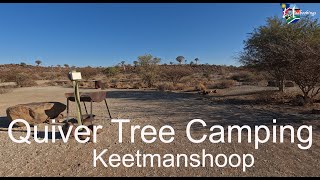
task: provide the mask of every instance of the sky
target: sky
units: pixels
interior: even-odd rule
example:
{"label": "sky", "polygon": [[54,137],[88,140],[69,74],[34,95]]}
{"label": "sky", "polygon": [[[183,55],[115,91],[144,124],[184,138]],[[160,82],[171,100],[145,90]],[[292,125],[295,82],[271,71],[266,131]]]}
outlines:
{"label": "sky", "polygon": [[[19,63],[35,64],[35,60],[40,59],[43,66],[57,65],[94,66],[112,66],[124,61],[131,64],[141,55],[148,54],[161,58],[161,63],[176,62],[176,57],[181,55],[185,57],[188,63],[198,57],[200,63],[205,63],[221,65],[239,65],[235,57],[243,49],[243,42],[254,28],[264,24],[267,17],[274,16],[282,17],[282,11],[280,3],[207,3],[117,3],[69,3],[55,3],[42,3],[10,4],[0,3],[0,64]],[[320,4],[302,3],[295,4],[303,11],[317,12],[315,19],[320,17]]]}

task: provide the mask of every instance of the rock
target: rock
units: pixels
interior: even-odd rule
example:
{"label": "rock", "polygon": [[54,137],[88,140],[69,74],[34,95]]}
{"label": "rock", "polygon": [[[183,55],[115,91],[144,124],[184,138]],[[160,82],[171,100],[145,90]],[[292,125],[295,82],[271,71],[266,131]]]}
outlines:
{"label": "rock", "polygon": [[[16,119],[23,119],[27,121],[30,125],[33,125],[43,123],[49,120],[50,119],[61,118],[61,113],[66,109],[66,105],[62,103],[58,102],[35,102],[37,103],[21,104],[7,108],[6,112],[7,114],[8,119],[12,121]],[[24,126],[24,124],[22,123],[17,123],[14,125],[20,126]]]}
{"label": "rock", "polygon": [[294,87],[294,83],[292,81],[289,81],[285,82],[285,87]]}
{"label": "rock", "polygon": [[211,89],[211,91],[203,90],[199,92],[199,94],[206,95],[214,93],[217,93],[217,90],[212,91]]}

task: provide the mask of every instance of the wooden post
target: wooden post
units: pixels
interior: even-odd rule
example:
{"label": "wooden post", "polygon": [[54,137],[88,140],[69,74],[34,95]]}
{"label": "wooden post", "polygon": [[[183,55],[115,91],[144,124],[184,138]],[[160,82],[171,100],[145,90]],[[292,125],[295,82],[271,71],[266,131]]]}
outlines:
{"label": "wooden post", "polygon": [[101,80],[97,80],[93,82],[95,82],[95,89],[103,88],[102,87],[102,85]]}

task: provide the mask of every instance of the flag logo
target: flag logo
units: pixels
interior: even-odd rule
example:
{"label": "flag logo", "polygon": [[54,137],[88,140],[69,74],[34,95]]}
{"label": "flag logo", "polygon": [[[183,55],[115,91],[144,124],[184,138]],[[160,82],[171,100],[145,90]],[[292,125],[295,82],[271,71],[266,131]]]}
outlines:
{"label": "flag logo", "polygon": [[301,11],[295,4],[281,3],[282,13],[283,11],[283,17],[286,21],[287,24],[294,23],[301,19],[300,18]]}

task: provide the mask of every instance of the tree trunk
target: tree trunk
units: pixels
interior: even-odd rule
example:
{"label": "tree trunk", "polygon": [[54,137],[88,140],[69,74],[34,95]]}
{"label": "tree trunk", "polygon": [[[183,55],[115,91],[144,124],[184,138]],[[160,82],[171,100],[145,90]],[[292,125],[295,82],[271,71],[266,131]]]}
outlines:
{"label": "tree trunk", "polygon": [[285,85],[284,80],[285,79],[280,79],[282,80],[278,80],[279,91],[282,92],[284,92]]}
{"label": "tree trunk", "polygon": [[304,96],[304,98],[303,96],[305,104],[312,104],[312,102],[313,102],[311,97],[309,97],[309,92],[303,92]]}

